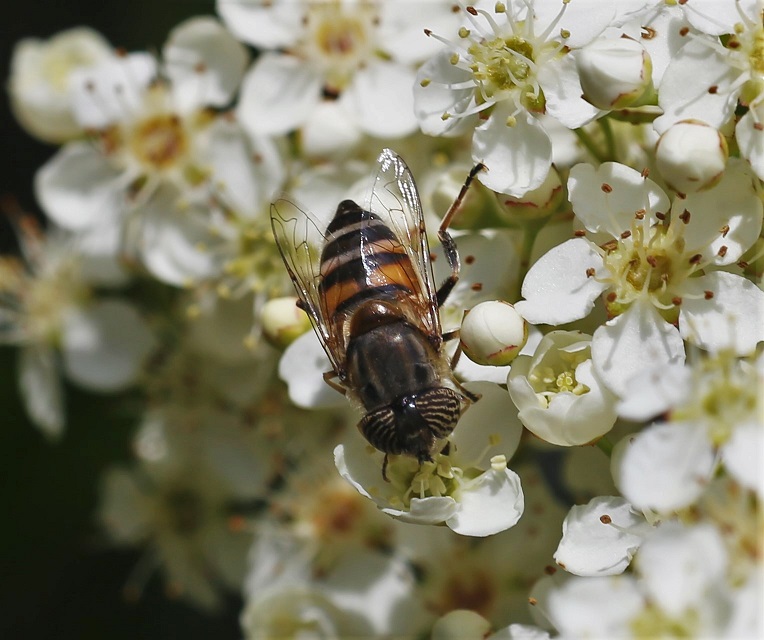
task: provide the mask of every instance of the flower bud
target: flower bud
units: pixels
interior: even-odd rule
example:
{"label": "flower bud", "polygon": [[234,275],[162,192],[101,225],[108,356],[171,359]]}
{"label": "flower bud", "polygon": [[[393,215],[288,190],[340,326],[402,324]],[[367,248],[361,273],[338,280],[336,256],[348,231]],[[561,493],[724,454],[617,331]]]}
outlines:
{"label": "flower bud", "polygon": [[296,306],[297,299],[293,297],[283,297],[269,300],[262,309],[261,318],[263,333],[267,340],[277,348],[284,348],[312,327],[308,315]]}
{"label": "flower bud", "polygon": [[540,186],[526,193],[519,198],[504,194],[497,194],[502,211],[502,219],[515,223],[547,217],[555,212],[563,201],[565,194],[558,171],[552,165],[545,180]]}
{"label": "flower bud", "polygon": [[599,39],[584,47],[575,55],[584,99],[596,107],[607,110],[619,109],[648,101],[652,96],[652,63],[648,53],[640,43],[630,38],[623,37],[616,39]]}
{"label": "flower bud", "polygon": [[460,341],[463,352],[475,363],[484,365],[503,366],[509,364],[519,353],[527,341],[528,329],[525,321],[510,303],[499,301],[487,301],[478,304],[465,313],[460,332]]}
{"label": "flower bud", "polygon": [[453,610],[448,613],[437,620],[433,626],[431,638],[434,640],[459,640],[465,638],[482,638],[487,637],[491,630],[491,626],[489,622],[479,614],[470,610]]}
{"label": "flower bud", "polygon": [[726,139],[715,128],[696,120],[685,120],[672,125],[660,138],[656,146],[656,161],[660,172],[670,187],[681,193],[686,194],[710,188],[719,182],[723,174],[729,154]]}

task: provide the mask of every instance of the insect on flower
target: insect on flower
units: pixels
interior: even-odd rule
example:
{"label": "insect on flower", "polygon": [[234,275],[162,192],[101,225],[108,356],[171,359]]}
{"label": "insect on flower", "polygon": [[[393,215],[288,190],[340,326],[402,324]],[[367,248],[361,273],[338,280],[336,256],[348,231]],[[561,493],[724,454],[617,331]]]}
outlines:
{"label": "insect on flower", "polygon": [[435,284],[421,203],[413,177],[402,158],[387,148],[378,157],[378,166],[366,208],[349,199],[341,201],[328,227],[320,224],[312,214],[284,198],[272,204],[271,217],[275,238],[299,298],[298,305],[306,311],[334,369],[323,376],[329,385],[346,395],[365,412],[357,426],[369,443],[385,454],[382,473],[385,480],[388,455],[413,455],[420,463],[430,460],[447,445],[447,439],[467,406],[480,398],[462,387],[453,375],[453,365],[444,350],[444,342],[456,337],[456,332],[442,332],[438,310],[459,279],[459,258],[455,242],[447,230],[472,181],[483,165],[475,165],[442,221],[438,234],[452,273],[438,289]]}

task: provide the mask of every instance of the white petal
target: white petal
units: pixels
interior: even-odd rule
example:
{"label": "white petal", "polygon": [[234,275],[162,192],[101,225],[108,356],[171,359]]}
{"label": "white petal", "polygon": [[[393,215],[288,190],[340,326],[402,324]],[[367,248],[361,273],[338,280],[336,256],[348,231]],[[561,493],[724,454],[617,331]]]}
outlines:
{"label": "white petal", "polygon": [[721,448],[722,459],[726,470],[733,478],[743,486],[756,492],[761,500],[764,495],[764,425],[752,421],[736,425],[729,440]]}
{"label": "white petal", "polygon": [[418,126],[414,113],[413,87],[415,79],[414,72],[404,65],[382,60],[373,60],[368,62],[364,68],[357,71],[351,84],[342,95],[341,100],[347,106],[356,119],[360,129],[369,135],[386,138],[402,137],[414,132]]}
{"label": "white petal", "polygon": [[564,638],[631,638],[632,634],[628,626],[631,619],[637,616],[645,605],[643,598],[633,577],[627,575],[606,577],[575,577],[550,591],[547,606],[549,619]]}
{"label": "white petal", "polygon": [[515,308],[529,323],[558,325],[585,317],[593,307],[596,299],[606,287],[594,277],[588,277],[587,269],[603,270],[603,261],[594,244],[584,238],[575,238],[558,245],[539,259],[528,272],[522,286],[522,294],[525,300],[516,303]]}
{"label": "white petal", "polygon": [[237,111],[237,116],[245,127],[253,133],[270,134],[282,134],[296,129],[307,120],[311,111],[319,101],[322,85],[320,76],[301,60],[291,55],[266,53],[260,56],[243,80]]}
{"label": "white petal", "polygon": [[[458,68],[449,62],[451,51],[443,50],[422,65],[419,70],[413,87],[414,111],[421,130],[428,135],[456,135],[471,127],[477,119],[476,115],[465,117],[455,117],[474,106],[475,87],[471,85],[464,88],[450,88],[472,80],[472,73]],[[447,118],[441,117],[447,112],[452,116]]]}
{"label": "white petal", "polygon": [[756,0],[694,0],[688,7],[686,2],[681,5],[688,20],[694,27],[705,34],[714,35],[720,35],[734,33],[736,24],[740,22],[741,12],[753,20],[754,13],[760,5]]}
{"label": "white petal", "polygon": [[35,177],[35,190],[37,198],[46,213],[52,220],[65,229],[80,229],[96,225],[100,217],[114,219],[114,213],[122,210],[124,198],[121,178],[122,172],[110,166],[105,157],[89,144],[76,142],[65,146],[43,166],[38,171]]}
{"label": "white petal", "polygon": [[[758,343],[764,340],[764,291],[742,276],[717,270],[697,278],[690,279],[685,283],[679,320],[679,332],[685,339],[706,349],[717,352],[725,348],[730,348],[738,355],[746,355],[752,352]],[[705,292],[710,292],[713,297],[707,300]]]}
{"label": "white petal", "polygon": [[69,91],[72,71],[80,67],[93,65],[114,55],[113,49],[102,35],[87,27],[76,27],[60,32],[47,40],[24,38],[15,44],[10,64],[8,91],[12,110],[17,120],[31,134],[49,143],[62,143],[82,134],[82,129],[75,120],[72,112]]}
{"label": "white petal", "polygon": [[188,112],[204,106],[224,107],[229,103],[236,91],[249,61],[247,50],[215,19],[208,17],[194,17],[183,22],[171,31],[163,50],[165,72],[171,83],[176,105],[181,112]]}
{"label": "white petal", "polygon": [[753,176],[749,165],[740,159],[733,158],[728,163],[721,181],[711,189],[690,194],[683,199],[675,199],[673,216],[682,214],[682,210],[690,211],[690,219],[683,229],[687,255],[698,253],[716,265],[729,265],[736,262],[760,234],[764,207],[757,191],[757,179]]}
{"label": "white petal", "polygon": [[212,277],[219,272],[220,266],[216,258],[210,251],[205,249],[213,239],[208,224],[209,213],[200,207],[190,206],[183,208],[178,204],[179,192],[167,183],[159,188],[141,209],[139,248],[141,258],[145,266],[155,277],[164,282],[175,286],[184,287],[195,281]]}
{"label": "white petal", "polygon": [[[662,134],[672,125],[681,120],[697,119],[719,129],[732,118],[740,89],[733,91],[732,86],[737,80],[739,73],[728,61],[726,57],[709,44],[702,41],[700,36],[689,41],[678,53],[665,72],[658,91],[659,103],[664,113],[655,120],[653,124],[657,132]],[[714,91],[708,91],[711,86],[717,87]]]}
{"label": "white petal", "polygon": [[260,0],[216,0],[216,10],[231,31],[241,40],[262,49],[274,49],[293,45],[301,36],[304,30],[301,26],[301,21],[304,15],[299,6],[289,2],[264,2]]}
{"label": "white petal", "polygon": [[483,537],[495,534],[510,528],[518,522],[524,510],[524,497],[519,476],[509,469],[499,470],[490,469],[476,478],[468,482],[466,487],[462,489],[458,497],[459,510],[445,522],[454,532],[464,535]]}
{"label": "white petal", "polygon": [[505,390],[493,383],[480,382],[466,384],[469,390],[482,396],[480,400],[471,406],[460,419],[450,439],[454,448],[454,456],[460,466],[487,469],[493,456],[501,454],[510,459],[518,448],[523,429],[512,402]]}
{"label": "white petal", "polygon": [[518,197],[540,186],[546,178],[552,163],[552,145],[549,136],[539,122],[525,111],[517,112],[513,126],[507,126],[507,118],[510,114],[509,105],[502,104],[497,106],[486,122],[476,128],[473,138],[472,156],[475,162],[482,162],[488,169],[478,174],[479,180],[492,190]]}
{"label": "white petal", "polygon": [[669,513],[692,504],[703,491],[714,469],[714,453],[703,428],[694,423],[673,422],[656,424],[635,435],[627,437],[625,447],[620,455],[613,457],[613,475],[620,492],[638,509],[650,509],[663,513]]}
{"label": "white petal", "polygon": [[543,65],[539,70],[538,79],[545,95],[547,112],[568,128],[575,129],[593,120],[604,112],[582,98],[582,89],[575,60],[572,55],[567,55]]}
{"label": "white petal", "polygon": [[755,173],[759,179],[764,179],[764,132],[759,125],[764,117],[764,104],[760,103],[748,111],[738,122],[735,131],[735,137],[742,156],[749,161]]}
{"label": "white petal", "polygon": [[670,364],[662,364],[647,368],[637,373],[628,383],[629,392],[618,405],[618,415],[630,421],[643,422],[656,417],[690,398],[693,390],[691,369],[680,362]]}
{"label": "white petal", "polygon": [[576,215],[591,232],[603,231],[618,239],[624,230],[630,230],[637,210],[644,210],[648,226],[657,222],[654,214],[658,212],[665,214],[669,211],[670,201],[662,189],[653,181],[644,177],[636,170],[618,163],[608,162],[596,167],[587,163],[581,163],[572,168],[568,182],[569,197]]}
{"label": "white petal", "polygon": [[19,349],[19,388],[27,411],[32,421],[50,438],[59,438],[63,433],[65,418],[63,391],[55,352],[50,347],[39,345],[30,345]]}
{"label": "white petal", "polygon": [[140,372],[145,359],[155,346],[155,338],[146,323],[133,306],[122,300],[106,299],[82,309],[73,310],[64,317],[62,333],[62,353],[64,366],[67,376],[75,382],[92,390],[108,392],[120,390],[132,384]]}
{"label": "white petal", "polygon": [[639,372],[647,368],[660,364],[683,363],[685,357],[684,344],[678,330],[663,319],[649,302],[638,299],[623,313],[596,330],[592,340],[592,359],[599,377],[613,392],[622,397],[628,394],[628,382]]}
{"label": "white petal", "polygon": [[288,346],[284,352],[279,363],[278,372],[280,378],[288,384],[290,400],[299,407],[308,408],[320,408],[344,406],[345,402],[341,394],[331,388],[323,381],[323,373],[333,369],[318,339],[313,331],[308,331]]}
{"label": "white petal", "polygon": [[212,170],[212,180],[218,196],[240,216],[252,219],[262,215],[268,210],[270,201],[283,187],[285,165],[274,143],[270,138],[259,135],[248,136],[238,122],[224,118],[218,118],[209,130],[209,146],[204,152],[204,156]]}
{"label": "white petal", "polygon": [[454,11],[451,0],[407,0],[404,12],[401,9],[401,5],[394,2],[383,2],[378,4],[376,8],[380,15],[380,23],[377,29],[378,42],[382,49],[396,61],[408,64],[414,64],[441,51],[443,46],[441,42],[425,34],[425,28],[441,36],[449,37],[458,30],[460,22],[460,14]]}
{"label": "white petal", "polygon": [[643,544],[636,561],[642,580],[642,586],[653,601],[660,604],[660,609],[668,615],[678,617],[686,610],[702,607],[712,587],[725,578],[727,566],[727,555],[723,541],[715,526],[705,523],[687,529],[675,522],[666,522]]}
{"label": "white petal", "polygon": [[103,129],[113,124],[127,120],[141,108],[146,90],[157,74],[157,63],[154,57],[147,53],[133,53],[122,57],[108,58],[96,66],[76,70],[71,77],[72,108],[79,124],[85,129]]}
{"label": "white petal", "polygon": [[[643,540],[643,535],[639,535],[639,526],[647,527],[644,517],[635,513],[628,502],[621,497],[601,496],[593,499],[585,505],[572,507],[563,523],[563,533],[561,541],[554,554],[555,561],[568,572],[582,576],[593,576],[618,575],[628,567],[634,554]],[[604,516],[608,518],[608,522],[601,521]]]}

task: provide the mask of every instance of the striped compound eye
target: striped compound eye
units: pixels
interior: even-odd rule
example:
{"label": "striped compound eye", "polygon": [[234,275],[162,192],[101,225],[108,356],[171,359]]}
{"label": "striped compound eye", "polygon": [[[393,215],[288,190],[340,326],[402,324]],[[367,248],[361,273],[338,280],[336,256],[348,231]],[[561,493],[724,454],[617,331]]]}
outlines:
{"label": "striped compound eye", "polygon": [[464,407],[464,398],[457,392],[448,388],[434,388],[401,398],[393,405],[382,407],[367,414],[358,424],[359,430],[374,447],[385,453],[392,454],[406,453],[417,457],[420,461],[430,460],[437,451],[443,439],[450,435],[456,425]]}

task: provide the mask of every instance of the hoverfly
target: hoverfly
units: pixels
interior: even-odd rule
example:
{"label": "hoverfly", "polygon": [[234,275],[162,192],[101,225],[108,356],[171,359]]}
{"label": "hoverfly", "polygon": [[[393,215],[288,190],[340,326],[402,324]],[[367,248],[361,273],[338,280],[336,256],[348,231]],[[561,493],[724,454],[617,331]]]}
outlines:
{"label": "hoverfly", "polygon": [[444,342],[457,336],[455,332],[443,334],[438,311],[458,280],[460,264],[456,245],[447,229],[475,175],[484,167],[479,164],[471,171],[458,196],[445,215],[437,233],[452,272],[438,289],[435,284],[420,198],[412,174],[402,159],[390,149],[384,149],[378,158],[378,167],[365,209],[349,199],[340,202],[329,225],[321,225],[313,215],[284,198],[276,201],[270,211],[275,239],[299,298],[298,306],[306,311],[334,370],[323,375],[326,382],[359,405],[365,414],[357,426],[369,443],[385,454],[382,473],[385,480],[388,456],[402,454],[415,457],[421,464],[442,450],[463,411],[480,397],[463,388],[453,375],[452,364],[444,350]]}

